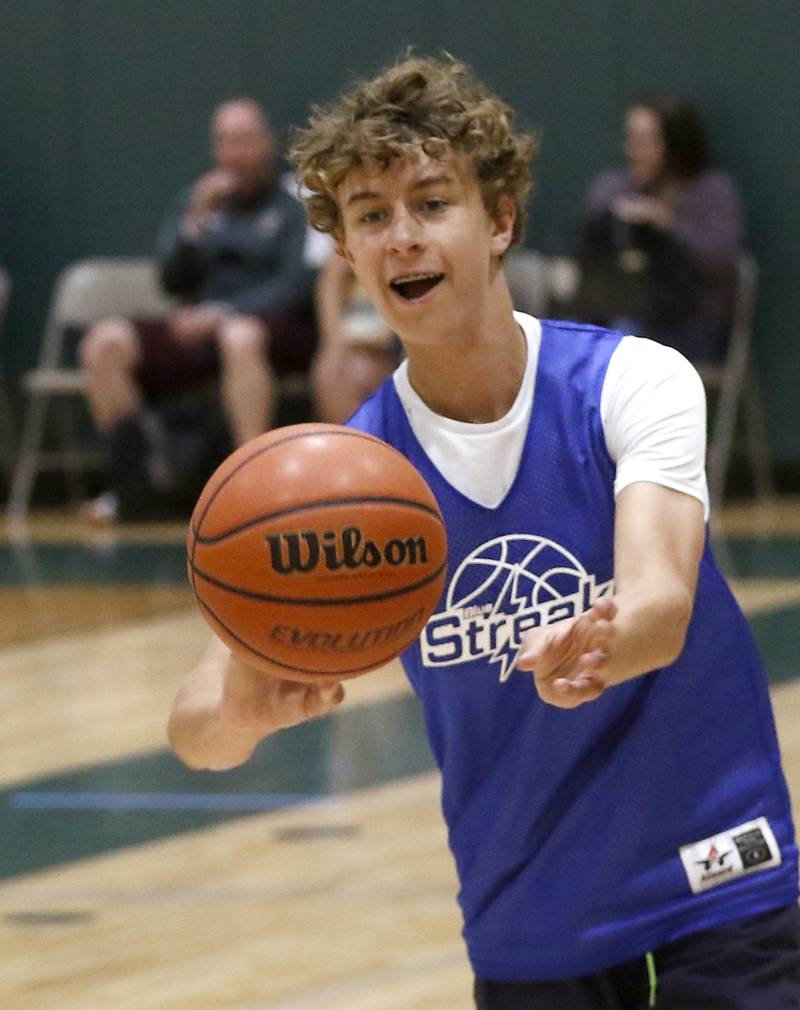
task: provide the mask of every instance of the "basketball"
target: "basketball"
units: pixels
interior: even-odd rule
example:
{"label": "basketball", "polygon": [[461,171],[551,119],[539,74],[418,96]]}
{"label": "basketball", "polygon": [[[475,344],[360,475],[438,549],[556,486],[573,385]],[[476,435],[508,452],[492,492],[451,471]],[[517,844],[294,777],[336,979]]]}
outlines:
{"label": "basketball", "polygon": [[306,423],[272,430],[238,448],[214,472],[197,500],[188,531],[188,575],[204,618],[238,658],[269,674],[295,680],[343,679],[365,674],[395,657],[417,638],[438,603],[446,575],[447,538],[441,512],[425,479],[403,455],[378,438],[337,424]]}

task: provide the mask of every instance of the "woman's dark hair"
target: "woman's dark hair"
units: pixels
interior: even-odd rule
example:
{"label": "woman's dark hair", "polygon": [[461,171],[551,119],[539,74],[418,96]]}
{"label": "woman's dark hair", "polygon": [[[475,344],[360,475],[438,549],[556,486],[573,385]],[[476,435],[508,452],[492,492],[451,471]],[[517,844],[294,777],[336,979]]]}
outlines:
{"label": "woman's dark hair", "polygon": [[647,98],[634,103],[634,105],[649,109],[655,113],[659,120],[665,148],[665,170],[667,175],[682,179],[690,179],[710,167],[711,160],[704,122],[698,109],[686,100],[675,96],[667,95]]}

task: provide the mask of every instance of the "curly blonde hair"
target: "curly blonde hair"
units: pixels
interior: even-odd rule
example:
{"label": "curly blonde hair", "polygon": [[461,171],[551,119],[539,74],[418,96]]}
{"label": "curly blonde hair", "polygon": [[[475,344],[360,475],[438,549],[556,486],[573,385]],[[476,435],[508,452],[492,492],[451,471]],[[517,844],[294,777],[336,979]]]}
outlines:
{"label": "curly blonde hair", "polygon": [[526,222],[525,205],[532,187],[531,161],[538,143],[535,136],[514,131],[514,110],[487,89],[464,64],[446,53],[439,58],[404,58],[370,81],[361,81],[328,106],[313,106],[308,128],[295,130],[291,152],[300,180],[307,191],[306,200],[310,222],[315,229],[341,237],[343,226],[335,191],[349,170],[371,161],[387,166],[393,158],[417,158],[421,152],[436,160],[458,153],[468,156],[475,168],[484,204],[490,216],[497,212],[499,197],[509,195],[518,209],[511,244],[523,240]]}

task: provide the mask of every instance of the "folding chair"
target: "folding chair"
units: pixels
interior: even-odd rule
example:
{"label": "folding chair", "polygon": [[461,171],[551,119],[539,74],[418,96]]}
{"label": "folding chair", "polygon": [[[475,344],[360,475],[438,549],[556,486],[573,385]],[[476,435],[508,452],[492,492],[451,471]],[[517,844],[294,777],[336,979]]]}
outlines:
{"label": "folding chair", "polygon": [[[10,482],[12,473],[15,450],[15,428],[8,389],[2,370],[0,370],[0,456],[6,480]],[[11,286],[10,276],[4,268],[0,266],[0,333],[1,335],[10,298]]]}
{"label": "folding chair", "polygon": [[749,462],[757,498],[773,497],[775,491],[772,474],[765,412],[757,375],[752,362],[752,326],[758,286],[758,265],[750,253],[741,256],[737,264],[737,280],[733,319],[729,341],[724,360],[718,364],[701,364],[697,366],[706,389],[716,391],[716,406],[713,413],[707,458],[709,492],[712,503],[719,505],[723,501],[726,482],[734,449],[737,420],[742,413]]}
{"label": "folding chair", "polygon": [[36,477],[42,470],[61,470],[71,477],[97,465],[100,455],[64,423],[58,427],[59,449],[44,448],[48,410],[53,399],[84,398],[85,376],[69,357],[74,357],[74,349],[67,346],[66,333],[80,331],[107,316],[162,316],[172,304],[160,288],[155,262],[147,258],[108,257],[78,261],[66,267],[57,278],[45,328],[37,367],[25,374],[22,382],[28,396],[17,461],[10,489],[8,515],[13,521],[26,518]]}

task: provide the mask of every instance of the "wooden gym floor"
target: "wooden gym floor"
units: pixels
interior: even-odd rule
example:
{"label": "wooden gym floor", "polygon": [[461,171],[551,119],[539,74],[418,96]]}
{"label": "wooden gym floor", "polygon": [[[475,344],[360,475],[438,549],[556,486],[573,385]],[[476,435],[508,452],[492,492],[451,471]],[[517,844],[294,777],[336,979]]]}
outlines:
{"label": "wooden gym floor", "polygon": [[[67,516],[37,516],[24,537],[0,536],[0,1006],[9,1010],[372,1010],[469,1010],[471,981],[459,934],[456,885],[438,807],[438,787],[416,703],[396,664],[348,685],[348,701],[335,715],[268,740],[248,767],[222,775],[189,773],[169,754],[163,736],[167,711],[178,682],[203,648],[208,636],[185,583],[181,526],[129,527],[92,535]],[[726,510],[717,526],[716,552],[752,622],[768,668],[795,808],[800,810],[800,500]]]}

